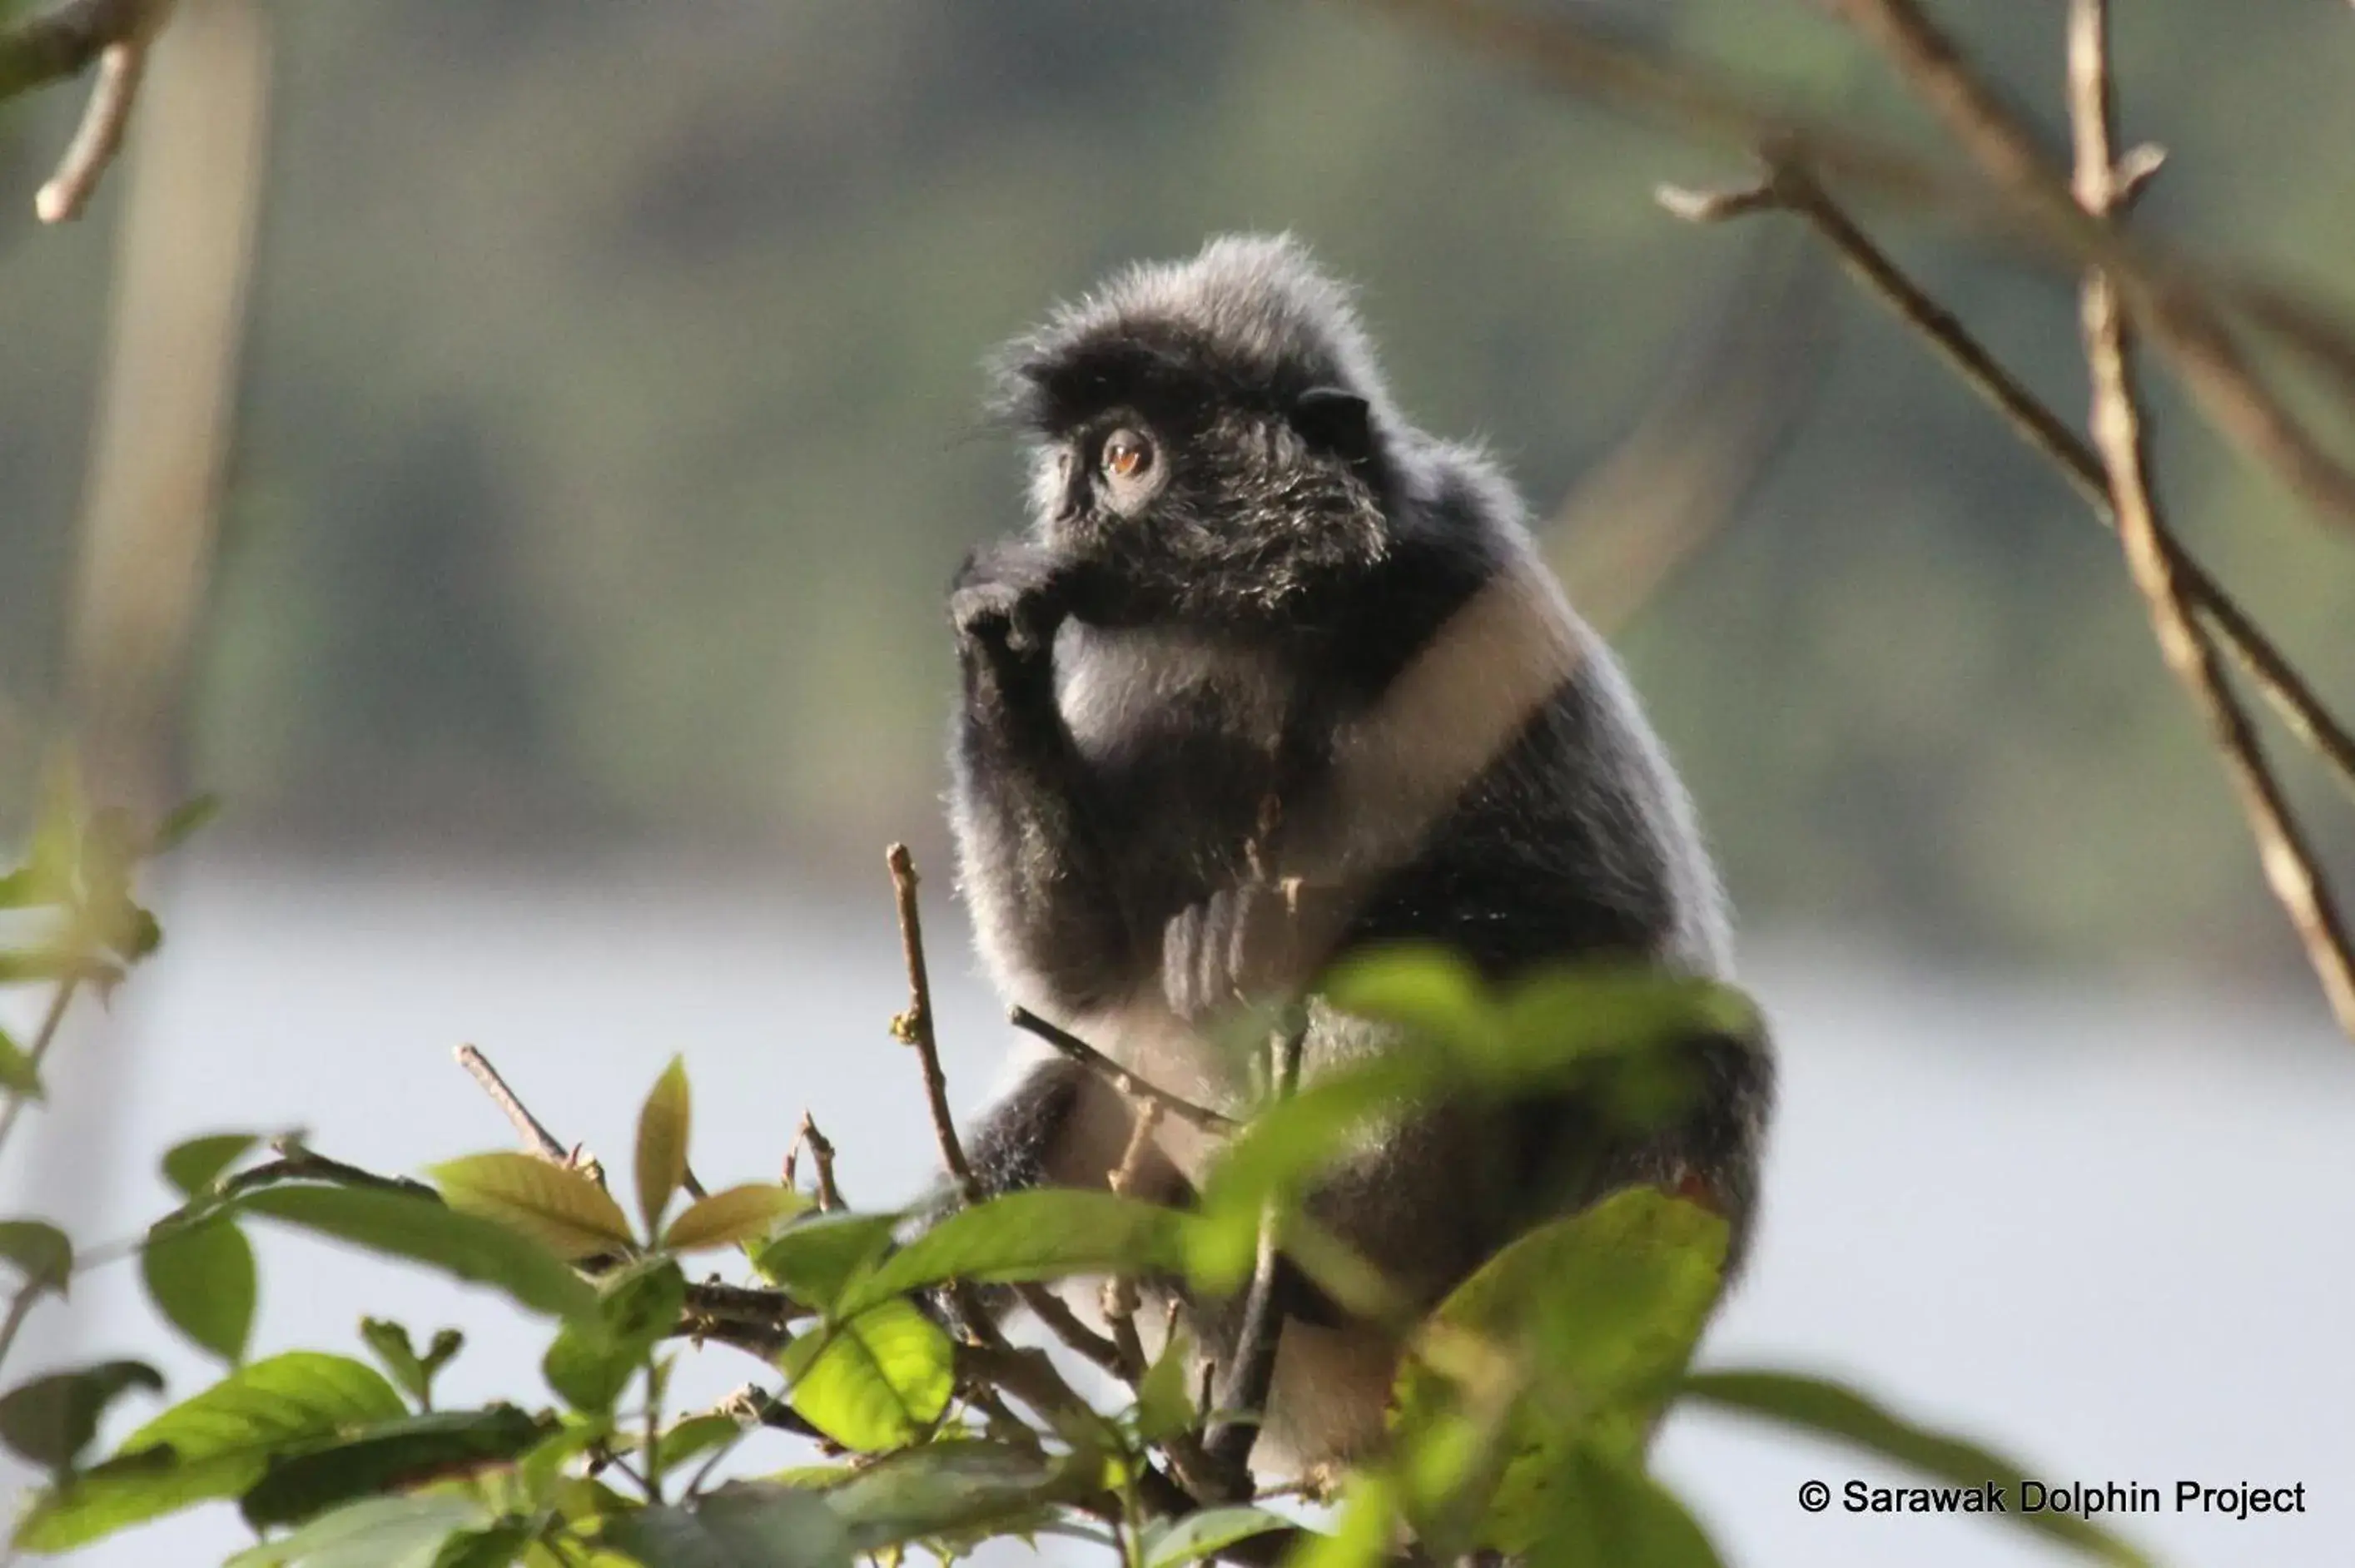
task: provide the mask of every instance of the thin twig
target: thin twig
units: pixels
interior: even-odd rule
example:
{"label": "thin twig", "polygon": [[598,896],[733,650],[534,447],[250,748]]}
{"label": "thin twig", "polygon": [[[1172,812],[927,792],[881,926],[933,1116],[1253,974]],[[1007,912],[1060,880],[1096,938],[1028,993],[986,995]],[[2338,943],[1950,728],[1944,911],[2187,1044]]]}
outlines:
{"label": "thin twig", "polygon": [[472,1044],[461,1044],[454,1053],[457,1060],[506,1118],[529,1152],[556,1164],[568,1165],[573,1161],[571,1152],[527,1109],[480,1050]]}
{"label": "thin twig", "polygon": [[119,153],[146,68],[151,40],[143,36],[109,45],[101,56],[95,80],[81,120],[53,175],[37,192],[34,209],[43,223],[56,224],[80,217],[102,175]]}
{"label": "thin twig", "polygon": [[[78,968],[61,975],[26,1055],[27,1070],[34,1081],[37,1082],[39,1071],[60,1030],[84,977]],[[0,1146],[4,1146],[27,1104],[37,1097],[27,1089],[12,1089],[6,1092],[5,1105],[0,1105]]]}
{"label": "thin twig", "polygon": [[[1697,193],[1668,188],[1660,193],[1663,207],[1698,222],[1768,210],[1786,210],[1800,217],[1831,248],[1851,277],[1926,341],[1972,390],[1995,408],[2020,439],[2052,462],[2105,524],[2115,528],[2115,518],[2102,458],[2067,423],[1993,355],[1950,311],[1925,293],[1799,164],[1781,161],[1755,185],[1723,193]],[[2160,538],[2185,599],[2227,645],[2293,736],[2320,757],[2341,788],[2355,795],[2355,739],[2289,660],[2223,587],[2169,535]]]}
{"label": "thin twig", "polygon": [[[2094,270],[2083,282],[2082,316],[2092,388],[2091,427],[2105,466],[2128,567],[2147,606],[2157,641],[2167,663],[2206,719],[2243,805],[2268,883],[2289,916],[2341,1030],[2355,1039],[2355,969],[2342,922],[2299,827],[2264,759],[2260,743],[2218,666],[2207,636],[2194,622],[2164,540],[2168,535],[2149,484],[2147,447],[2137,396],[2120,292],[2108,274]],[[2075,197],[2096,217],[2107,217],[2115,198],[2116,176],[2111,147],[2115,109],[2107,62],[2106,0],[2073,0],[2069,28],[2070,112],[2075,135]]]}
{"label": "thin twig", "polygon": [[918,877],[906,844],[894,842],[887,850],[887,863],[893,885],[910,994],[909,1009],[890,1021],[891,1034],[918,1052],[934,1133],[943,1164],[967,1206],[979,1203],[982,1194],[961,1144],[947,1097],[945,1076],[939,1058],[917,895]]}
{"label": "thin twig", "polygon": [[101,57],[107,48],[131,37],[139,30],[154,0],[69,0],[0,33],[0,100],[80,74]]}
{"label": "thin twig", "polygon": [[[1274,1298],[1282,1257],[1278,1245],[1279,1210],[1272,1202],[1262,1218],[1256,1255],[1231,1361],[1216,1401],[1220,1412],[1203,1443],[1214,1475],[1223,1478],[1233,1498],[1251,1495],[1249,1461],[1271,1393],[1283,1327],[1282,1310]],[[1278,1102],[1289,1097],[1297,1080],[1306,1022],[1296,1014],[1272,1036],[1269,1047],[1271,1099]]]}
{"label": "thin twig", "polygon": [[78,74],[96,62],[97,76],[80,122],[53,175],[36,195],[36,212],[44,223],[56,223],[78,217],[120,150],[144,74],[149,50],[175,0],[69,0],[65,4],[0,35],[0,98]]}
{"label": "thin twig", "polygon": [[[1141,1378],[1147,1361],[1133,1319],[1141,1301],[1134,1278],[1124,1274],[1110,1277],[1103,1285],[1101,1308],[1124,1365],[1124,1374],[1133,1382]],[[1108,1177],[1108,1189],[1117,1195],[1128,1196],[1150,1149],[1165,1111],[1157,1102],[1146,1100],[1136,1107],[1130,1136],[1119,1162]]]}
{"label": "thin twig", "polygon": [[830,1213],[847,1207],[835,1179],[835,1147],[819,1128],[811,1113],[805,1110],[794,1142],[784,1158],[782,1182],[790,1187],[795,1179],[798,1152],[805,1147],[810,1150],[815,1172],[815,1190],[818,1210]]}
{"label": "thin twig", "polygon": [[[2010,196],[2023,216],[2105,275],[2122,307],[2169,361],[2209,421],[2247,457],[2278,474],[2318,513],[2342,525],[2355,526],[2355,470],[2328,451],[2257,376],[2207,298],[2179,270],[2164,267],[2118,232],[2108,211],[2085,211],[2025,120],[2007,105],[1913,0],[1830,0],[1830,7],[1886,56],[1992,182]],[[2105,168],[2104,179],[2115,183],[2115,168]]]}
{"label": "thin twig", "polygon": [[1008,1022],[1049,1044],[1064,1056],[1099,1074],[1123,1094],[1160,1106],[1166,1111],[1206,1131],[1231,1132],[1239,1124],[1232,1118],[1184,1099],[1135,1075],[1082,1039],[1018,1004],[1008,1011]]}

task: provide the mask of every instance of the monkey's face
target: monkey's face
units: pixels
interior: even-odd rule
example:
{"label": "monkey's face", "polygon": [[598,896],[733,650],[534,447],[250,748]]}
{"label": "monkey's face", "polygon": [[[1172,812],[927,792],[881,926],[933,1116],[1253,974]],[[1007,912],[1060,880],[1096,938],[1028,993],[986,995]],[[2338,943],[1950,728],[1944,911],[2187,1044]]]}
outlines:
{"label": "monkey's face", "polygon": [[1314,618],[1323,594],[1381,562],[1390,540],[1379,451],[1362,398],[1321,386],[1287,397],[1261,387],[1247,395],[1206,375],[1166,375],[1121,386],[1043,430],[1033,450],[1033,524],[1043,543],[1100,567],[1113,588],[1103,604],[1080,607],[1082,619],[1124,621],[1177,619],[1209,622]]}

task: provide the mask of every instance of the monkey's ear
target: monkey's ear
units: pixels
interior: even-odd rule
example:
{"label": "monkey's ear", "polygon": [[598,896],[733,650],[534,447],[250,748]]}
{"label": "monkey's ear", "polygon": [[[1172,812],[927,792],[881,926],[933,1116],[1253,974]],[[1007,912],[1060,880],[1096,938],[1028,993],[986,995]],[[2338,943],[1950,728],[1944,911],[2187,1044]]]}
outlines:
{"label": "monkey's ear", "polygon": [[1331,450],[1353,463],[1371,455],[1374,446],[1368,401],[1361,397],[1336,387],[1316,387],[1303,392],[1295,402],[1292,419],[1298,431],[1312,443]]}

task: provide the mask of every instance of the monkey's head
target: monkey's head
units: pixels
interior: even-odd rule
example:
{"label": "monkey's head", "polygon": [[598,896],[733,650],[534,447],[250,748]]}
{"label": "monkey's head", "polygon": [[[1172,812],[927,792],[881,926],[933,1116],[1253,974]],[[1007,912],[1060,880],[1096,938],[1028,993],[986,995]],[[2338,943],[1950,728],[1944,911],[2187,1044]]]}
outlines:
{"label": "monkey's head", "polygon": [[1401,423],[1386,398],[1369,347],[1342,290],[1290,238],[1223,237],[1187,261],[1135,266],[1008,346],[997,365],[999,408],[1029,444],[1034,532],[1041,543],[1094,568],[1104,591],[1077,608],[1082,618],[1117,622],[1169,620],[1241,625],[1315,623],[1325,598],[1380,564],[1391,548]]}

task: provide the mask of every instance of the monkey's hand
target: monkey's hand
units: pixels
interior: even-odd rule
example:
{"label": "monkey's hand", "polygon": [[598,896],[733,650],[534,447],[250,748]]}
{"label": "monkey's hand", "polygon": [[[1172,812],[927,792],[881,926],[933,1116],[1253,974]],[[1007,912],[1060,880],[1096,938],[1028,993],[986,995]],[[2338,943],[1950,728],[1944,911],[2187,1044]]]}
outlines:
{"label": "monkey's hand", "polygon": [[1027,541],[1015,540],[983,546],[969,554],[954,584],[949,602],[950,615],[962,649],[1004,669],[1047,663],[1057,630],[1072,612],[1092,574],[1066,556]]}
{"label": "monkey's hand", "polygon": [[1218,891],[1178,914],[1164,927],[1163,980],[1167,1003],[1181,1020],[1194,1024],[1256,1004],[1281,1000],[1299,989],[1304,980],[1304,935],[1293,901],[1285,888],[1254,881]]}

